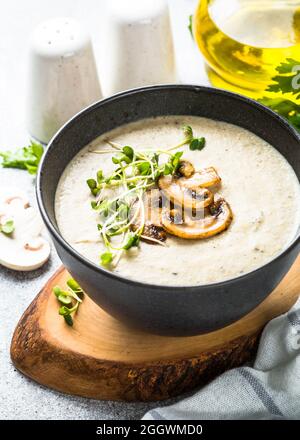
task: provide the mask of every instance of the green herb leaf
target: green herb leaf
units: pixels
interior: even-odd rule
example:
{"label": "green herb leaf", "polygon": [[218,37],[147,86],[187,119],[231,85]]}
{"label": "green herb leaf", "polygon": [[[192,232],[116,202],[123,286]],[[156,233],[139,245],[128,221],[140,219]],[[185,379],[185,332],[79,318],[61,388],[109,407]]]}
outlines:
{"label": "green herb leaf", "polygon": [[111,252],[107,252],[103,253],[100,257],[101,261],[101,264],[105,266],[110,264],[112,262],[113,258],[113,256]]}
{"label": "green herb leaf", "polygon": [[138,165],[138,169],[141,174],[141,175],[145,175],[149,174],[150,171],[151,173],[151,167],[149,162],[143,162]]}
{"label": "green herb leaf", "polygon": [[190,150],[194,151],[197,150],[201,151],[205,146],[206,141],[204,137],[200,137],[202,138],[194,138],[191,142],[189,146]]}
{"label": "green herb leaf", "polygon": [[124,146],[122,150],[125,156],[127,156],[132,162],[134,154],[134,149],[133,151],[132,147],[128,146]]}
{"label": "green herb leaf", "polygon": [[80,286],[76,281],[75,279],[71,278],[69,280],[68,278],[67,284],[69,288],[73,291],[78,293],[79,292],[83,292],[82,288]]}
{"label": "green herb leaf", "polygon": [[63,316],[71,314],[70,313],[70,309],[68,307],[64,306],[63,306],[59,308],[59,315]]}
{"label": "green herb leaf", "polygon": [[97,187],[97,183],[95,179],[88,179],[87,182],[88,187],[92,190],[96,189]]}
{"label": "green herb leaf", "polygon": [[53,287],[53,292],[57,299],[62,305],[59,309],[59,315],[63,316],[67,324],[71,326],[73,325],[73,319],[71,314],[76,312],[82,300],[78,295],[82,297],[84,293],[82,289],[77,282],[73,279],[69,279],[67,282],[68,287],[72,290],[68,291],[63,290],[58,286]]}
{"label": "green herb leaf", "polygon": [[61,302],[63,304],[67,305],[71,305],[72,303],[72,299],[68,296],[67,296],[64,294],[59,294],[57,298],[59,302]]}
{"label": "green herb leaf", "polygon": [[130,233],[128,239],[127,243],[123,246],[124,251],[125,250],[129,250],[132,247],[138,246],[140,238],[139,237],[137,234]]}
{"label": "green herb leaf", "polygon": [[57,298],[58,298],[58,297],[61,293],[62,291],[60,287],[59,286],[55,286],[53,289],[53,292]]}
{"label": "green herb leaf", "polygon": [[272,81],[274,81],[274,84],[270,84],[266,90],[267,91],[273,92],[277,93],[280,92],[284,94],[289,93],[296,95],[296,99],[300,99],[300,88],[294,87],[293,85],[293,81],[300,71],[300,62],[291,58],[287,58],[285,62],[281,63],[276,69],[279,74],[281,75],[277,75],[272,78]]}
{"label": "green herb leaf", "polygon": [[120,158],[120,162],[124,162],[128,164],[130,164],[132,161],[132,159],[126,155],[124,153]]}
{"label": "green herb leaf", "polygon": [[97,210],[98,208],[98,202],[96,201],[91,201],[91,205],[92,209]]}
{"label": "green herb leaf", "polygon": [[104,178],[103,172],[102,170],[98,170],[97,175],[97,180],[98,184],[101,184],[103,182]]}
{"label": "green herb leaf", "polygon": [[192,39],[194,39],[193,30],[193,15],[190,15],[189,18],[188,31],[189,29]]}
{"label": "green herb leaf", "polygon": [[5,168],[14,168],[26,170],[31,174],[36,174],[44,149],[42,145],[38,143],[31,141],[29,146],[14,151],[10,151],[0,152],[0,156],[2,159],[1,165]]}
{"label": "green herb leaf", "polygon": [[172,165],[173,170],[172,171],[172,172],[176,172],[179,166],[181,157],[182,157],[183,153],[184,152],[177,152],[172,156],[170,161]]}
{"label": "green herb leaf", "polygon": [[167,163],[164,166],[163,173],[164,175],[168,175],[172,174],[174,169],[172,165],[173,164]]}
{"label": "green herb leaf", "polygon": [[1,225],[0,226],[0,231],[6,235],[8,235],[12,234],[15,229],[14,223],[13,220],[8,220],[5,224]]}
{"label": "green herb leaf", "polygon": [[184,126],[183,127],[183,131],[184,135],[187,140],[192,140],[193,138],[193,131],[191,126],[186,125]]}
{"label": "green herb leaf", "polygon": [[97,196],[98,195],[100,190],[97,188],[95,188],[91,190],[91,193],[95,196]]}
{"label": "green herb leaf", "polygon": [[64,319],[67,324],[67,325],[72,326],[73,326],[73,319],[71,315],[70,314],[68,315],[63,315]]}
{"label": "green herb leaf", "polygon": [[98,203],[97,209],[99,212],[99,214],[105,217],[107,217],[109,212],[110,206],[110,202],[107,200],[103,200],[99,205]]}
{"label": "green herb leaf", "polygon": [[[299,76],[299,70],[300,62],[291,58],[287,58],[285,62],[281,63],[276,69],[279,74],[273,77],[274,84],[270,84],[265,91],[286,94],[293,94],[298,100],[300,97],[300,89],[298,85],[300,81],[297,81],[297,88],[293,82],[293,81],[298,74]],[[289,99],[279,96],[274,98],[264,97],[258,100],[261,103],[267,106],[285,118],[300,132],[300,105]]]}
{"label": "green herb leaf", "polygon": [[115,156],[112,157],[112,162],[115,164],[119,164],[120,162],[120,158],[119,158]]}

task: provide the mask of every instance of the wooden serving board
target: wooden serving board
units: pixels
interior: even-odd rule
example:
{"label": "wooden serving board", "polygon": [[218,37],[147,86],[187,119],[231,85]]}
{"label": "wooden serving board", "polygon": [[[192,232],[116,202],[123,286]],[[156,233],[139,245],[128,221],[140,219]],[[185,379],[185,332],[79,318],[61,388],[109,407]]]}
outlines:
{"label": "wooden serving board", "polygon": [[54,285],[64,286],[69,275],[63,267],[53,276],[21,317],[14,333],[11,345],[11,357],[14,364],[25,375],[46,386],[66,393],[98,399],[135,401],[139,400],[148,401],[162,400],[182,393],[207,382],[227,369],[238,366],[249,360],[255,352],[261,331],[269,320],[285,312],[295,303],[300,291],[300,256],[290,272],[273,293],[252,312],[234,324],[214,332],[198,336],[180,338],[156,336],[132,330],[113,318],[96,305],[86,296],[74,320],[74,326],[69,328],[58,314],[58,303],[52,291]]}

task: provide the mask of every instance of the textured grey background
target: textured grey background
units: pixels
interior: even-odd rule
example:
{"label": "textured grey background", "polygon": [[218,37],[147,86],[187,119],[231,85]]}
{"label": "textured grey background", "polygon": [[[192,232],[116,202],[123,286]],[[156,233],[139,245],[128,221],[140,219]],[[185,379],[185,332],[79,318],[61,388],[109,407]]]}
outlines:
{"label": "textured grey background", "polygon": [[[85,399],[63,395],[44,388],[27,379],[15,370],[9,358],[10,343],[13,331],[21,315],[53,272],[59,267],[60,262],[53,248],[51,259],[42,269],[29,273],[19,273],[0,267],[0,419],[133,419],[140,418],[146,410],[157,405],[153,404],[104,402]],[[56,16],[71,16],[78,17],[87,24],[92,34],[97,60],[101,70],[101,63],[106,61],[101,59],[101,25],[103,0],[50,0],[42,2],[38,0],[12,0],[8,1],[0,0],[0,149],[12,148],[25,145],[29,138],[26,129],[26,104],[27,47],[29,32],[42,20]],[[202,61],[187,31],[188,15],[193,12],[197,0],[171,0],[170,4],[178,66],[179,80],[188,83],[207,84]],[[13,185],[28,191],[33,205],[35,203],[34,190],[34,179],[24,172],[16,170],[4,170],[0,168],[0,185]]]}

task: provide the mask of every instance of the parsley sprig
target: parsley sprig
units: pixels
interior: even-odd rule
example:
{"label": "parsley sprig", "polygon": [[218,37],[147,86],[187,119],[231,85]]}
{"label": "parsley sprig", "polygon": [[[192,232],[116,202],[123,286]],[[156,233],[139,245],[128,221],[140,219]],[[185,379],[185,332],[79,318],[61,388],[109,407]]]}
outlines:
{"label": "parsley sprig", "polygon": [[193,39],[194,39],[193,30],[193,15],[191,15],[193,14],[189,15],[188,25],[188,29],[192,38]]}
{"label": "parsley sprig", "polygon": [[0,152],[0,156],[2,159],[1,165],[5,168],[15,168],[19,169],[26,170],[33,175],[37,173],[38,166],[44,151],[44,149],[42,145],[36,142],[31,141],[29,146],[18,149],[14,151],[8,151]]}
{"label": "parsley sprig", "polygon": [[[145,224],[145,215],[143,201],[143,196],[146,191],[156,186],[160,176],[176,174],[184,151],[173,152],[185,145],[189,145],[190,151],[201,150],[205,147],[205,138],[195,138],[192,128],[186,125],[183,129],[184,138],[180,143],[170,148],[154,150],[149,149],[143,150],[136,150],[130,146],[124,146],[111,142],[109,144],[117,154],[112,157],[112,162],[116,165],[116,169],[108,176],[104,176],[103,170],[99,170],[95,178],[88,179],[87,184],[94,199],[91,203],[92,208],[98,212],[99,218],[98,229],[106,250],[100,257],[100,261],[103,266],[116,265],[124,252],[138,246],[142,237]],[[111,198],[105,196],[105,189],[118,189],[118,194]],[[103,154],[108,152],[92,150],[93,153]],[[133,214],[131,208],[134,203],[135,208]],[[132,227],[138,224],[137,228]]]}
{"label": "parsley sprig", "polygon": [[300,62],[291,58],[287,58],[285,62],[281,63],[275,70],[279,73],[271,79],[274,82],[267,87],[266,92],[273,92],[279,94],[292,96],[294,100],[289,99],[289,97],[279,96],[274,98],[266,97],[266,96],[260,99],[258,101],[267,106],[288,120],[296,129],[300,131],[300,104],[294,102],[295,98],[297,101],[300,97],[300,87],[295,87],[294,80],[297,80],[296,76],[299,75],[300,67]]}

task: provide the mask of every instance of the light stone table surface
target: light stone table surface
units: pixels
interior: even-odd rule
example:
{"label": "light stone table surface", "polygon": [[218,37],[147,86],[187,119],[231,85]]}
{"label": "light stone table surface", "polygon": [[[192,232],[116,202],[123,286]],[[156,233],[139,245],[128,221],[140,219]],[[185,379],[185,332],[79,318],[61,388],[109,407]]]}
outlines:
{"label": "light stone table surface", "polygon": [[[21,315],[48,279],[61,264],[53,247],[50,261],[41,269],[30,273],[13,272],[0,266],[0,419],[90,419],[94,420],[115,419],[138,419],[149,409],[157,404],[105,402],[67,396],[42,387],[18,373],[14,368],[10,360],[9,351],[12,333]],[[0,0],[1,9],[0,20],[0,149],[7,149],[25,146],[29,139],[26,129],[26,84],[28,39],[30,31],[42,20],[57,16],[72,16],[81,19],[88,27],[92,35],[98,66],[101,73],[101,63],[106,61],[101,59],[102,46],[101,29],[102,12],[104,0],[53,0],[49,1],[29,0],[24,1],[16,0],[5,1]],[[194,10],[197,0],[170,0],[171,13],[178,67],[179,81],[187,83],[208,84],[204,70],[203,61],[192,40],[187,29],[188,17]],[[0,188],[4,185],[14,186],[28,191],[31,203],[35,205],[34,186],[34,179],[24,171],[0,169]]]}

